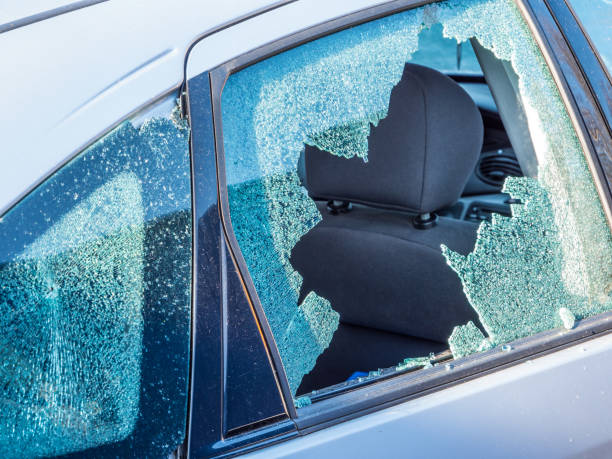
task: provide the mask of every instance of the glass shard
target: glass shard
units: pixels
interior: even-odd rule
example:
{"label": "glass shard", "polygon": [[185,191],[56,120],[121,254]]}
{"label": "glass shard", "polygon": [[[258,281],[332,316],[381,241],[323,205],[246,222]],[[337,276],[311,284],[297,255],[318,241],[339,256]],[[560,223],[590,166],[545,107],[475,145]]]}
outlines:
{"label": "glass shard", "polygon": [[294,400],[294,404],[296,408],[300,408],[311,405],[312,402],[309,396],[301,396]]}
{"label": "glass shard", "polygon": [[571,329],[574,327],[576,318],[575,317],[571,310],[565,307],[561,307],[558,311],[564,326],[567,329]]}
{"label": "glass shard", "polygon": [[[497,345],[542,331],[562,326],[574,315],[580,318],[608,309],[611,302],[598,304],[587,298],[576,295],[568,289],[563,277],[564,254],[561,240],[563,236],[557,227],[548,192],[535,179],[508,177],[503,190],[522,203],[512,205],[512,218],[494,214],[491,223],[483,222],[480,227],[474,251],[466,256],[453,252],[443,245],[442,252],[449,264],[458,274],[462,281],[466,295],[476,311],[493,345]],[[453,344],[459,336],[466,335],[466,330],[455,329],[450,340],[454,356]],[[481,337],[474,337],[469,348],[473,353],[478,350],[476,343]],[[458,347],[459,355],[467,355],[465,348]],[[559,309],[559,305],[564,305],[562,313]]]}
{"label": "glass shard", "polygon": [[490,347],[490,342],[471,320],[467,324],[455,327],[448,341],[450,349],[454,357],[457,358],[477,352],[485,350]]}
{"label": "glass shard", "polygon": [[416,367],[431,368],[432,366],[431,361],[431,357],[411,357],[405,359],[396,366],[396,370],[399,371],[407,369]]}

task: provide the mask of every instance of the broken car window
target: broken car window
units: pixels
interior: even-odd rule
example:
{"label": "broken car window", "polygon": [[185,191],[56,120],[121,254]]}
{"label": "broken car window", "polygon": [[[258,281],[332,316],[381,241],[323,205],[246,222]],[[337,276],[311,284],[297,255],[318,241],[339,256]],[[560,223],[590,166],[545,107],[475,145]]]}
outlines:
{"label": "broken car window", "polygon": [[[432,361],[427,356],[449,348],[457,358],[555,327],[573,326],[574,321],[610,309],[612,239],[587,163],[558,90],[519,10],[511,0],[450,0],[403,12],[344,30],[291,49],[230,75],[222,94],[223,133],[231,222],[279,349],[293,394],[298,395],[351,379],[354,374],[384,367],[405,368]],[[457,51],[448,62],[431,55],[437,50],[447,49],[450,44]],[[472,74],[468,85],[458,68]]]}
{"label": "broken car window", "polygon": [[0,321],[3,331],[0,341],[0,450],[2,457],[38,457],[75,453],[95,457],[116,457],[128,454],[166,456],[184,439],[189,353],[191,250],[190,172],[187,128],[171,119],[173,100],[155,107],[165,113],[152,118],[150,114],[122,124],[57,171],[0,219]]}

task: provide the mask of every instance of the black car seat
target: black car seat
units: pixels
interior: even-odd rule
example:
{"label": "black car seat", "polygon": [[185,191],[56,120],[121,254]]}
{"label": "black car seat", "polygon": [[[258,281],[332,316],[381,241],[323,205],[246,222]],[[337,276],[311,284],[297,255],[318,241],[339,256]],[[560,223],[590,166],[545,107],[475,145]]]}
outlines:
{"label": "black car seat", "polygon": [[[353,372],[393,364],[406,357],[423,355],[443,349],[453,327],[471,320],[478,324],[478,317],[467,301],[458,277],[447,264],[440,250],[441,243],[464,255],[473,250],[477,226],[471,222],[436,216],[435,212],[457,202],[478,159],[482,147],[483,129],[481,115],[469,95],[452,79],[430,68],[406,63],[400,82],[392,90],[387,117],[371,128],[367,163],[357,157],[346,159],[307,145],[304,154],[304,182],[309,194],[317,203],[324,219],[296,243],[291,255],[291,264],[304,278],[301,296],[313,291],[329,300],[340,316],[341,327],[311,374],[304,378],[299,393],[336,382]],[[363,346],[359,356],[348,356],[349,351]]]}

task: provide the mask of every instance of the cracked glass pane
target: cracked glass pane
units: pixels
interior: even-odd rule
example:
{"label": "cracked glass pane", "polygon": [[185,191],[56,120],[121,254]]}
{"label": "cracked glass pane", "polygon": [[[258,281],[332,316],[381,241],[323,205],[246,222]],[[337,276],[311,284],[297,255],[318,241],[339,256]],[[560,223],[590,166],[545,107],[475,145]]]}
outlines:
{"label": "cracked glass pane", "polygon": [[[509,62],[518,77],[518,91],[525,113],[538,164],[537,181],[529,178],[507,179],[504,189],[524,204],[512,204],[512,218],[493,216],[492,221],[481,224],[475,249],[465,260],[444,249],[449,265],[458,272],[470,302],[477,311],[493,345],[559,326],[567,322],[560,310],[565,308],[578,319],[611,309],[612,245],[609,228],[582,150],[560,95],[545,62],[515,5],[506,1],[472,2],[454,1],[439,10],[439,17],[444,26],[444,34],[459,39],[475,38],[483,46],[493,51],[497,58]],[[487,17],[499,18],[493,24]],[[483,292],[488,291],[490,296],[484,299]]]}
{"label": "cracked glass pane", "polygon": [[[383,354],[399,370],[423,365],[423,356],[449,347],[456,358],[554,327],[572,328],[576,320],[610,309],[612,238],[584,154],[550,72],[515,3],[510,0],[448,0],[359,25],[296,47],[230,75],[222,94],[223,136],[232,225],[272,330],[294,394],[347,379],[350,374],[382,366],[375,363]],[[483,179],[482,158],[509,164],[509,171]],[[478,109],[480,124],[463,133],[469,116],[452,117],[460,104],[470,116]],[[363,346],[362,356],[348,359],[346,354]],[[480,143],[473,162],[470,140]],[[404,363],[391,349],[406,349]],[[378,342],[395,343],[383,349]]]}
{"label": "cracked glass pane", "polygon": [[[168,110],[164,116],[143,116],[144,122],[125,122],[61,168],[3,216],[0,223],[0,322],[3,331],[0,342],[0,450],[2,457],[41,457],[77,452],[92,457],[113,457],[127,454],[132,448],[137,454],[167,456],[182,439],[184,434],[189,348],[191,249],[190,177],[187,129],[169,118],[172,104],[161,104]],[[163,412],[164,426],[153,426]]]}
{"label": "cracked glass pane", "polygon": [[317,358],[327,347],[338,324],[338,315],[326,299],[312,292],[298,305],[302,277],[289,262],[290,252],[300,238],[321,220],[320,212],[301,185],[297,172],[297,164],[305,143],[320,146],[333,154],[347,158],[358,157],[367,162],[367,139],[371,124],[386,116],[390,91],[400,78],[404,62],[416,47],[422,16],[410,14],[380,20],[314,41],[257,64],[230,77],[222,93],[222,104],[230,211],[235,233],[274,335],[293,393],[297,390],[303,376],[313,368]]}

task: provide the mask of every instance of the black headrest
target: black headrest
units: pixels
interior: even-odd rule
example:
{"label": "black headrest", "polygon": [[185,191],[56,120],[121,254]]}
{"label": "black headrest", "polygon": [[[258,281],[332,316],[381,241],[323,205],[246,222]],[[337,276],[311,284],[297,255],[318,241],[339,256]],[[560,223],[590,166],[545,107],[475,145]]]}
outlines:
{"label": "black headrest", "polygon": [[469,95],[454,81],[438,71],[414,64],[406,64],[401,80],[391,92],[388,114],[377,126],[372,126],[369,138],[368,163],[357,157],[349,159],[336,156],[312,146],[306,146],[304,161],[306,187],[312,198],[343,200],[387,208],[401,209],[417,213],[428,213],[451,205],[458,200],[477,161],[482,147],[483,127],[481,115]]}

